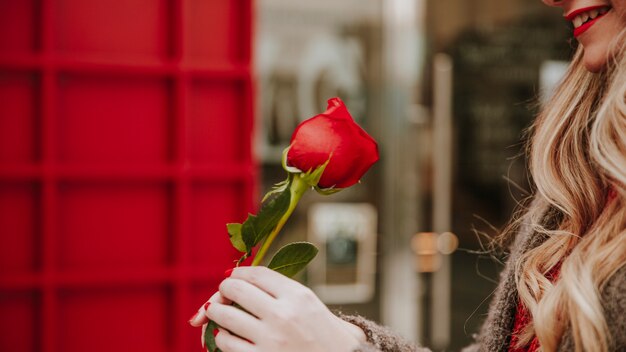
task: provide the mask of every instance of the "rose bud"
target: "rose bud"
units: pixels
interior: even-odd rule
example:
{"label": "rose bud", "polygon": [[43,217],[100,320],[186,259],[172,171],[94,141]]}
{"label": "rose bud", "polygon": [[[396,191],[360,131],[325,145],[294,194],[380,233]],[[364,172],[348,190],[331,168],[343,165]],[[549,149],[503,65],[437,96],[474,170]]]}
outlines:
{"label": "rose bud", "polygon": [[327,110],[323,113],[304,121],[297,127],[292,136],[291,143],[286,155],[286,165],[289,171],[309,172],[317,169],[327,163],[317,186],[322,189],[339,189],[351,186],[358,182],[364,174],[379,158],[377,142],[355,123],[344,104],[339,98],[330,98],[328,102]]}

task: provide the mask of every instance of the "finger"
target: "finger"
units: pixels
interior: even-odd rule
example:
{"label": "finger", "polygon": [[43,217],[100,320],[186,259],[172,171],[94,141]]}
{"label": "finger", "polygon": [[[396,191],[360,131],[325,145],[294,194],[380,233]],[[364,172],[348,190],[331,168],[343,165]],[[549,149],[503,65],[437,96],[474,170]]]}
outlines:
{"label": "finger", "polygon": [[276,300],[266,292],[246,281],[234,278],[228,278],[221,283],[219,289],[222,296],[238,304],[252,314],[261,319],[268,316],[275,308]]}
{"label": "finger", "polygon": [[257,350],[255,345],[241,338],[230,333],[224,329],[219,329],[219,333],[215,337],[215,342],[217,346],[221,351],[226,352],[256,352]]}
{"label": "finger", "polygon": [[219,291],[214,294],[211,297],[204,305],[200,307],[196,313],[189,319],[189,324],[195,327],[198,327],[208,322],[208,318],[206,316],[206,310],[208,306],[212,303],[217,302],[228,305],[232,304],[232,301],[225,298],[221,295]]}
{"label": "finger", "polygon": [[205,314],[206,310],[205,306],[209,303],[207,302],[192,316],[188,322],[191,326],[196,327],[202,326],[204,324],[208,323],[208,319]]}
{"label": "finger", "polygon": [[230,277],[243,280],[263,290],[272,296],[278,298],[287,292],[302,289],[302,284],[266,267],[258,266],[244,266],[242,267],[238,267],[233,270]]}
{"label": "finger", "polygon": [[209,306],[206,314],[208,318],[216,323],[221,327],[228,330],[241,337],[252,341],[256,341],[261,333],[262,329],[261,322],[254,316],[240,309],[230,305],[226,305],[218,303],[213,303]]}
{"label": "finger", "polygon": [[205,348],[205,337],[204,339],[205,332],[208,326],[208,323],[206,323],[202,325],[201,342],[202,349],[203,348]]}

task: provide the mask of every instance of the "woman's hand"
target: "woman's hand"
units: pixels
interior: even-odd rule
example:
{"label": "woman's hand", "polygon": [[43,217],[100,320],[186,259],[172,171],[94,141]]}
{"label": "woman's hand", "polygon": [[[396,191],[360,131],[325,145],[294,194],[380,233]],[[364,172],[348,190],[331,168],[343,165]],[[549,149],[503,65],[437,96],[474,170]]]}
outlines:
{"label": "woman's hand", "polygon": [[[340,319],[330,312],[311,290],[297,282],[265,267],[235,267],[230,277],[222,282],[217,293],[212,296],[208,305],[203,306],[189,323],[196,327],[207,323],[208,319],[215,321],[221,327],[216,337],[216,344],[224,352],[315,352],[340,351],[351,352],[367,339],[361,329]],[[245,311],[232,306],[232,302],[239,304]]]}

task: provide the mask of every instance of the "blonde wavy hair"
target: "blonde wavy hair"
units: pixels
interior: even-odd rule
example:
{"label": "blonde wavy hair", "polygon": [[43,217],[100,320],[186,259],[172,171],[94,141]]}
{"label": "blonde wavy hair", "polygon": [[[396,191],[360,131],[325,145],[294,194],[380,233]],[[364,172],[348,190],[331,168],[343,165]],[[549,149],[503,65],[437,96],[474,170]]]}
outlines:
{"label": "blonde wavy hair", "polygon": [[[626,263],[626,58],[624,51],[626,30],[613,43],[615,55],[602,73],[589,73],[582,64],[583,48],[579,47],[564,79],[535,121],[529,150],[530,170],[536,189],[536,202],[527,210],[525,216],[536,236],[546,236],[546,240],[521,256],[516,264],[515,273],[519,297],[532,315],[532,321],[518,337],[518,347],[525,346],[534,336],[538,338],[542,351],[556,351],[565,330],[570,328],[577,351],[609,351],[610,336],[602,305],[601,292],[608,279]],[[559,278],[552,283],[549,272],[560,266]],[[609,189],[616,191],[618,197],[607,203]]]}

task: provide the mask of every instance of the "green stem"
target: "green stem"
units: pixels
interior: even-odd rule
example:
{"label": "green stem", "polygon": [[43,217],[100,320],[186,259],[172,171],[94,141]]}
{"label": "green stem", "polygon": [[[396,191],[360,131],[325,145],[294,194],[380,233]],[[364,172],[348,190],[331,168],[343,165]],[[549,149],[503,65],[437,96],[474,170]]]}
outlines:
{"label": "green stem", "polygon": [[299,201],[304,194],[310,187],[301,179],[299,174],[295,174],[289,186],[290,195],[290,203],[288,209],[281,218],[276,226],[264,241],[256,255],[251,265],[255,266],[259,265],[265,256],[268,249],[295,209]]}

